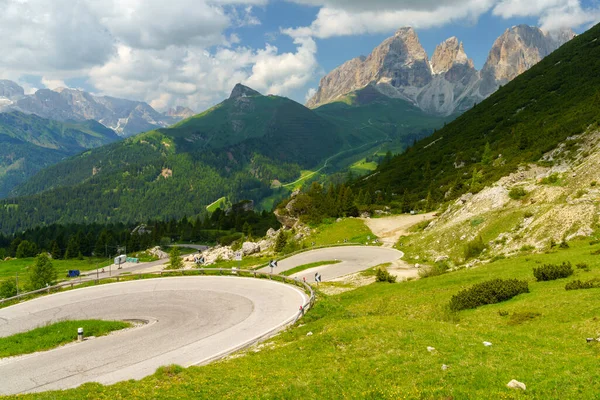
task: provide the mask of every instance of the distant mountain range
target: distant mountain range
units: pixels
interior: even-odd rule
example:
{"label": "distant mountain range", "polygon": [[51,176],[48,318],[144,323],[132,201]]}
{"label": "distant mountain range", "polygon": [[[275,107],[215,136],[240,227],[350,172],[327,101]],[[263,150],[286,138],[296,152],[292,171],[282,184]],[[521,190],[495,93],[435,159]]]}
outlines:
{"label": "distant mountain range", "polygon": [[16,112],[0,113],[0,197],[6,197],[14,187],[24,182],[42,169],[85,150],[118,141],[120,137],[113,131],[95,121],[73,122],[59,122],[42,118],[35,115],[25,114]]}
{"label": "distant mountain range", "polygon": [[0,80],[0,112],[17,111],[63,122],[70,121],[81,121],[94,120],[115,131],[119,136],[126,137],[151,130],[170,126],[194,114],[192,110],[182,107],[170,110],[165,113],[159,113],[146,103],[104,96],[96,96],[80,90],[62,88],[54,90],[41,89],[30,95],[25,95],[23,88],[14,82],[6,80]]}
{"label": "distant mountain range", "polygon": [[278,188],[282,185],[299,179],[303,171],[319,170],[326,165],[329,173],[354,162],[388,141],[394,140],[405,146],[443,126],[447,119],[430,116],[404,100],[388,98],[375,90],[365,88],[347,96],[344,103],[336,103],[312,110],[287,98],[276,96],[264,96],[249,87],[237,84],[228,99],[206,111],[167,128],[155,130],[86,152],[45,169],[11,192],[15,197],[0,204],[0,231],[9,232],[47,223],[143,221],[153,218],[177,218],[201,214],[207,205],[224,196],[233,201],[251,199],[260,207],[262,200],[271,199],[262,206],[269,209],[273,203],[287,196],[293,188]]}
{"label": "distant mountain range", "polygon": [[575,35],[570,29],[550,33],[544,32],[538,28],[525,25],[519,25],[506,30],[495,42],[482,71],[477,71],[465,52],[463,45],[455,36],[438,45],[430,61],[413,28],[402,28],[392,37],[386,40],[367,57],[356,58],[335,69],[322,79],[318,91],[307,103],[307,107],[312,108],[338,101],[350,93],[370,85],[386,96],[405,100],[410,102],[429,114],[447,116],[464,112],[491,95],[499,88],[530,68],[565,43],[572,39]]}

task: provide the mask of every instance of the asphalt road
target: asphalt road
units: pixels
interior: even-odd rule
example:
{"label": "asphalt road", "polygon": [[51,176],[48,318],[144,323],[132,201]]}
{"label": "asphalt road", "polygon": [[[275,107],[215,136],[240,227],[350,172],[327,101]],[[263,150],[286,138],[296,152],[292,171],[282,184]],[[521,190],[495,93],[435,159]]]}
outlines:
{"label": "asphalt road", "polygon": [[[303,253],[297,255],[278,262],[278,266],[273,272],[280,273],[299,266],[310,264],[317,262],[339,260],[343,262],[327,266],[322,266],[306,270],[292,276],[301,280],[305,278],[307,282],[314,283],[315,273],[320,273],[322,277],[323,282],[328,281],[350,274],[362,271],[378,265],[395,261],[403,257],[403,253],[397,250],[389,248],[361,246],[349,246],[345,247],[335,247],[315,250]],[[269,267],[260,270],[266,272],[271,272]]]}
{"label": "asphalt road", "polygon": [[140,327],[118,332],[110,336],[92,339],[46,352],[0,360],[0,394],[11,394],[71,388],[86,382],[109,384],[129,379],[140,379],[155,372],[158,367],[171,364],[186,366],[202,364],[235,350],[293,321],[301,304],[306,301],[306,296],[296,288],[267,280],[243,279],[232,277],[188,277],[134,281],[77,289],[32,300],[0,310],[0,337],[29,330],[44,324],[67,319],[144,320],[150,322]]}

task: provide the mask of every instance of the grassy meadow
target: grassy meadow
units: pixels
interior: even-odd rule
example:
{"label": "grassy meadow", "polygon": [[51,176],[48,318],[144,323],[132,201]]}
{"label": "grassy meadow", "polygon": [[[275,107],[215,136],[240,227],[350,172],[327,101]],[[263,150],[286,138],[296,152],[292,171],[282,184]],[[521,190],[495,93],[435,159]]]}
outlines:
{"label": "grassy meadow", "polygon": [[[581,241],[572,243],[569,249],[538,255],[525,255],[435,277],[395,284],[377,283],[335,296],[319,295],[317,305],[299,323],[268,342],[262,349],[206,366],[186,369],[174,366],[159,369],[156,374],[137,382],[124,382],[107,387],[92,383],[64,392],[36,394],[34,398],[63,399],[95,398],[102,399],[159,398],[288,399],[293,398],[410,399],[518,399],[595,399],[600,391],[597,368],[600,357],[600,343],[587,343],[586,338],[600,336],[600,289],[565,291],[565,284],[576,279],[587,280],[600,277],[600,257],[592,254],[600,249],[600,245]],[[493,278],[514,278],[528,280],[530,293],[520,295],[506,302],[457,313],[448,312],[447,305],[453,295],[465,288]],[[536,282],[532,274],[532,268],[545,263],[559,263],[588,264],[589,272],[578,268],[572,277],[549,282]],[[508,389],[505,385],[514,378],[528,385],[525,392]],[[484,341],[492,342],[492,347],[483,346]],[[427,350],[428,346],[436,348],[432,353]]]}
{"label": "grassy meadow", "polygon": [[91,320],[81,320],[79,321],[64,321],[34,329],[30,331],[0,338],[0,358],[9,357],[53,349],[62,345],[73,342],[77,340],[77,331],[80,327],[84,328],[84,335],[97,337],[106,335],[114,331],[124,329],[131,326],[129,322],[115,321]]}

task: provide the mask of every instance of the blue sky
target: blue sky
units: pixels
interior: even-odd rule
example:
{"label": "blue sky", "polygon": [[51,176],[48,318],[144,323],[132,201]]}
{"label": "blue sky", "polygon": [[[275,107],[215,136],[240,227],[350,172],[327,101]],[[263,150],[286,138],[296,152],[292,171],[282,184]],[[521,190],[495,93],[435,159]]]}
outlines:
{"label": "blue sky", "polygon": [[511,26],[521,24],[539,26],[548,30],[569,27],[580,33],[600,20],[600,6],[596,0],[407,0],[207,0],[80,0],[53,0],[53,7],[48,9],[46,0],[0,0],[0,51],[5,55],[0,61],[0,78],[18,80],[29,92],[46,87],[52,89],[65,86],[87,90],[94,93],[146,101],[160,109],[176,105],[185,105],[200,111],[226,98],[235,83],[242,82],[262,92],[284,95],[303,103],[309,89],[316,89],[322,76],[344,62],[360,55],[365,55],[401,26],[414,26],[428,55],[432,55],[436,45],[451,36],[457,36],[464,44],[467,55],[481,68],[495,39]]}

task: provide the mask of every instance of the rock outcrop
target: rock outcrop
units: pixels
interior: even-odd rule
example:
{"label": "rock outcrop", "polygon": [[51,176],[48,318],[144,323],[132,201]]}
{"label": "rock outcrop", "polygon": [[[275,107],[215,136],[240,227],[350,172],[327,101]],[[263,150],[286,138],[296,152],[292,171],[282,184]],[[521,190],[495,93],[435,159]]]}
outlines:
{"label": "rock outcrop", "polygon": [[9,80],[0,80],[0,98],[12,99],[17,98],[24,96],[24,89],[16,83]]}
{"label": "rock outcrop", "polygon": [[558,48],[576,36],[572,30],[564,30],[548,33],[538,28],[525,25],[519,25],[506,30],[504,34],[496,40],[490,52],[487,60],[481,72],[481,84],[479,92],[483,97],[487,97],[496,91],[500,85],[504,85],[529,69]]}
{"label": "rock outcrop", "polygon": [[243,98],[248,97],[260,96],[262,95],[258,92],[248,87],[241,84],[237,84],[232,91],[230,98],[231,99]]}
{"label": "rock outcrop", "polygon": [[170,108],[165,114],[170,117],[181,119],[186,119],[191,117],[195,115],[196,113],[192,110],[190,108],[179,106],[178,106],[174,108]]}
{"label": "rock outcrop", "polygon": [[482,71],[477,71],[472,61],[468,57],[463,46],[455,36],[437,46],[431,61],[422,46],[415,31],[411,28],[402,28],[392,37],[387,39],[367,57],[356,58],[335,69],[321,80],[319,90],[307,103],[308,107],[313,108],[338,100],[355,91],[371,85],[383,94],[393,98],[401,98],[413,103],[426,112],[437,115],[450,115],[457,112],[463,112],[490,95],[501,85],[506,83],[525,71],[566,42],[573,38],[575,34],[571,31],[544,33],[538,28],[521,25],[507,30],[496,42]]}

